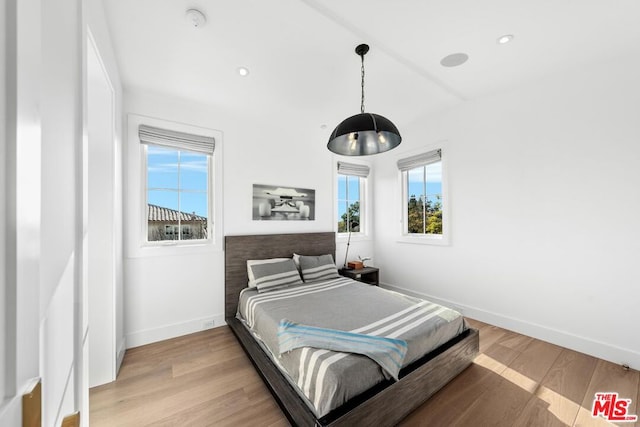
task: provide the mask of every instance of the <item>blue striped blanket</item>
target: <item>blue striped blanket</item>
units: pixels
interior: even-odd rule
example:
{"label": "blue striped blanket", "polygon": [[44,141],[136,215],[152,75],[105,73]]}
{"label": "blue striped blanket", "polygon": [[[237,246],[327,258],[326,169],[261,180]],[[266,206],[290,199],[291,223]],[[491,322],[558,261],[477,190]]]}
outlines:
{"label": "blue striped blanket", "polygon": [[282,319],[279,324],[278,331],[279,350],[280,354],[302,347],[310,347],[365,355],[377,363],[397,381],[399,373],[408,348],[406,341],[398,339],[377,336],[304,325],[290,321],[286,319]]}

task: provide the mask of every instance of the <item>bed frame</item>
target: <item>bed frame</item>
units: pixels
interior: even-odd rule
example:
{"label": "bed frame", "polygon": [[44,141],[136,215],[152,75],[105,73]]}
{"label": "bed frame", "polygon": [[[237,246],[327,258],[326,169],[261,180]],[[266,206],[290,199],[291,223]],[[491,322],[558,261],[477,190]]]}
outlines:
{"label": "bed frame", "polygon": [[225,316],[227,322],[290,422],[296,426],[348,426],[365,425],[390,426],[396,424],[471,364],[479,350],[479,338],[477,330],[470,329],[402,370],[398,382],[386,381],[352,399],[323,417],[317,418],[241,322],[236,317],[240,291],[248,285],[246,260],[282,257],[291,257],[294,252],[305,255],[331,254],[335,257],[335,232],[316,233],[227,236],[225,240]]}

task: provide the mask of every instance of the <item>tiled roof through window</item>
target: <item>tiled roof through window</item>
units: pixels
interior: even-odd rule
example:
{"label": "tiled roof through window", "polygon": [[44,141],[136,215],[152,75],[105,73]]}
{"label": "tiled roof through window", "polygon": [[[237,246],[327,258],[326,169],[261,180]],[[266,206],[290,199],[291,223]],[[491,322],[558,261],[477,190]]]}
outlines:
{"label": "tiled roof through window", "polygon": [[148,204],[148,221],[173,222],[177,222],[179,218],[181,222],[182,221],[207,221],[207,218],[195,214],[195,212],[191,213],[187,213],[155,205]]}

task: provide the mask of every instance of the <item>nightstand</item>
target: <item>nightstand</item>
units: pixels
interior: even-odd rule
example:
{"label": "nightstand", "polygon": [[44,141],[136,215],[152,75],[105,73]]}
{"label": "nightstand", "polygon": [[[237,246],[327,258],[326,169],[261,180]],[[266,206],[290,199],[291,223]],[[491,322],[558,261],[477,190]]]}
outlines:
{"label": "nightstand", "polygon": [[365,267],[361,269],[342,269],[338,270],[339,274],[343,276],[351,278],[358,281],[372,285],[379,286],[379,269],[374,267]]}

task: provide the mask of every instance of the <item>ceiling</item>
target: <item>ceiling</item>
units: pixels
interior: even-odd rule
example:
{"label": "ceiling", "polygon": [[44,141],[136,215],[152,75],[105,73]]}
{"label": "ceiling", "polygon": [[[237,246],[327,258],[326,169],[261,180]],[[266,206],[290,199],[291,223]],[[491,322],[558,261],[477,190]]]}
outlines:
{"label": "ceiling", "polygon": [[[366,56],[365,109],[389,117],[399,128],[422,115],[543,78],[551,73],[578,68],[619,57],[640,56],[640,0],[398,0],[104,0],[104,7],[123,83],[127,90],[142,89],[185,98],[265,120],[292,119],[301,125],[318,129],[325,124],[327,136],[334,126],[345,117],[360,112],[360,58],[353,52],[356,44],[367,43],[372,47]],[[443,56],[461,52],[468,54],[470,59],[461,66],[447,68],[439,65]],[[206,24],[198,28],[191,26],[184,15],[189,8],[197,8],[207,16]],[[495,40],[506,33],[516,36],[511,43],[500,45]],[[242,65],[251,71],[247,77],[240,77],[236,71]]]}

